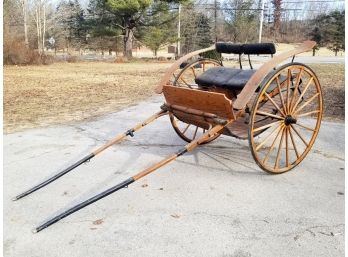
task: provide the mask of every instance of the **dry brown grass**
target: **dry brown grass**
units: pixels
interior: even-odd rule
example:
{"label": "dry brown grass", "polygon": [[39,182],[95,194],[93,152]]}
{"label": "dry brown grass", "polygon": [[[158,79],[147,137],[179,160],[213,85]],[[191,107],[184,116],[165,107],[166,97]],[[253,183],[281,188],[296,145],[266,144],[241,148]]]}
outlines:
{"label": "dry brown grass", "polygon": [[324,100],[324,118],[344,120],[345,110],[345,77],[344,71],[345,69],[344,64],[313,64],[309,66],[314,70],[318,77],[322,88]]}
{"label": "dry brown grass", "polygon": [[126,106],[133,104],[154,94],[153,90],[166,68],[171,64],[167,63],[126,63],[122,64],[102,63],[59,63],[48,66],[4,66],[4,131],[8,133],[28,128],[38,127],[70,121],[82,120],[106,113],[116,111]]}
{"label": "dry brown grass", "polygon": [[[92,118],[105,113],[113,112],[125,107],[136,103],[154,94],[153,89],[156,85],[170,63],[124,63],[120,64],[106,63],[60,63],[47,66],[26,66],[22,67],[10,66],[4,66],[4,127],[5,133],[9,133],[27,128],[31,128]],[[344,65],[340,64],[309,65],[317,72],[323,88],[325,107],[325,117],[331,117],[344,120]]]}

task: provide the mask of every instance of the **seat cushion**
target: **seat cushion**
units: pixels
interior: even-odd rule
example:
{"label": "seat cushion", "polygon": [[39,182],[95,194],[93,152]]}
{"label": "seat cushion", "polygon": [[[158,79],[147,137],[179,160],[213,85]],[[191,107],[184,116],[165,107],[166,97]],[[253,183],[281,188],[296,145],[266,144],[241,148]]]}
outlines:
{"label": "seat cushion", "polygon": [[205,72],[197,77],[195,80],[197,84],[204,87],[208,87],[213,86],[229,89],[239,90],[243,89],[243,88],[250,78],[257,70],[244,70],[231,68],[221,67],[215,67],[210,69]]}

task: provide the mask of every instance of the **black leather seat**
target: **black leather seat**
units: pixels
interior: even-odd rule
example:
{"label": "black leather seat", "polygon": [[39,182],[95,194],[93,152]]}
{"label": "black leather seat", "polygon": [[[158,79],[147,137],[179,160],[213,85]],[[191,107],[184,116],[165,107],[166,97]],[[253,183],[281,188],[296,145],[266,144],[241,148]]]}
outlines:
{"label": "black leather seat", "polygon": [[243,88],[250,78],[257,70],[246,70],[230,68],[222,67],[216,67],[209,69],[205,72],[197,77],[195,80],[198,85],[205,87],[209,87],[214,86],[229,89],[235,90],[239,90],[243,89]]}

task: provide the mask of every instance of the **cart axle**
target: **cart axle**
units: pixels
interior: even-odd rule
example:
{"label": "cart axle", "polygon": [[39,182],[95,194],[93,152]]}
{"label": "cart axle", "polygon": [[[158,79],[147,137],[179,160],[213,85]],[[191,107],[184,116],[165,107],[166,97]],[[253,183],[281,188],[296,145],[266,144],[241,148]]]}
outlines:
{"label": "cart axle", "polygon": [[287,126],[291,124],[295,124],[297,123],[297,119],[291,116],[292,115],[287,115],[284,120],[285,125],[287,125]]}

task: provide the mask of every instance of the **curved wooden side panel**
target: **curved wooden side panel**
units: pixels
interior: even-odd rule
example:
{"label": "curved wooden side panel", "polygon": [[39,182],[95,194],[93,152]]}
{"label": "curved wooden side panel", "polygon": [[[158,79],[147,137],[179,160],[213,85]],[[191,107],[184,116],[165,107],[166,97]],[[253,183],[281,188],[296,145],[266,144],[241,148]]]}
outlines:
{"label": "curved wooden side panel", "polygon": [[224,94],[205,91],[190,89],[183,88],[165,85],[163,88],[163,91],[167,104],[172,105],[176,105],[197,110],[217,115],[218,117],[225,118],[229,120],[234,120],[235,116],[233,112],[233,108],[232,101],[225,96]]}
{"label": "curved wooden side panel", "polygon": [[253,75],[249,80],[235,101],[233,107],[239,110],[243,109],[249,101],[255,92],[257,88],[262,81],[269,72],[278,65],[290,57],[310,50],[316,45],[316,41],[306,41],[296,48],[292,50],[288,51],[276,56],[269,61],[262,65]]}
{"label": "curved wooden side panel", "polygon": [[166,72],[160,82],[159,86],[156,87],[155,90],[156,93],[161,94],[162,92],[163,86],[167,85],[170,79],[170,78],[173,74],[180,66],[183,63],[194,56],[199,54],[202,53],[213,50],[215,49],[215,45],[214,45],[207,48],[198,50],[190,53],[182,57],[175,62]]}

